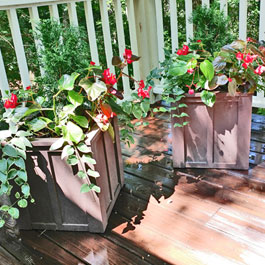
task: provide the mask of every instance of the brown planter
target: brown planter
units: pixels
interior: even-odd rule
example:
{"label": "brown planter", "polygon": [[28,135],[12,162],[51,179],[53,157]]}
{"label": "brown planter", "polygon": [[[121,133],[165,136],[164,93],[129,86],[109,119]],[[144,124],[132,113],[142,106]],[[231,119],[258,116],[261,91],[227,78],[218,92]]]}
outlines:
{"label": "brown planter", "polygon": [[81,185],[86,182],[76,175],[78,171],[78,166],[71,167],[63,160],[60,159],[61,151],[48,151],[55,139],[39,139],[33,142],[34,149],[28,153],[27,166],[28,177],[32,195],[36,202],[25,209],[20,210],[21,215],[19,222],[20,229],[39,229],[58,230],[79,231],[104,232],[107,225],[108,218],[111,212],[120,190],[124,183],[123,168],[118,128],[116,118],[113,123],[114,127],[116,140],[114,145],[109,133],[103,133],[98,129],[89,133],[90,145],[92,149],[93,156],[97,163],[94,168],[100,173],[100,177],[92,180],[102,189],[99,194],[93,191],[82,194],[80,192]]}
{"label": "brown planter", "polygon": [[190,116],[181,120],[184,121],[190,121],[188,125],[181,128],[178,127],[174,128],[173,125],[180,120],[176,118],[172,118],[172,135],[173,157],[173,166],[176,168],[211,168],[248,169],[249,165],[249,155],[250,143],[251,123],[252,101],[252,95],[248,94],[237,94],[234,98],[226,93],[216,93],[216,104],[211,108],[206,106],[200,99],[200,94],[191,95],[186,95],[186,97],[181,101],[189,106],[182,109]]}

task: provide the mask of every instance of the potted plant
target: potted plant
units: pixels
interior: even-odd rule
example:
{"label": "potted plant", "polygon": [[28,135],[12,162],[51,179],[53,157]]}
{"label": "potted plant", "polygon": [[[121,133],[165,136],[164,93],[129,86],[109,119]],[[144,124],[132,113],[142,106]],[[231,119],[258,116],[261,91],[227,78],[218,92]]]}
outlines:
{"label": "potted plant", "polygon": [[166,53],[166,60],[161,63],[161,68],[152,70],[147,80],[150,84],[154,85],[154,78],[161,80],[163,100],[172,105],[167,109],[161,106],[154,111],[171,111],[172,129],[173,167],[178,168],[194,167],[201,168],[221,168],[248,169],[251,124],[252,94],[257,90],[264,90],[265,62],[265,48],[259,43],[251,39],[245,41],[238,40],[224,47],[213,56],[204,49],[203,43],[199,40],[189,46],[185,45],[174,54]]}
{"label": "potted plant", "polygon": [[131,118],[140,118],[145,116],[150,108],[149,97],[150,88],[146,90],[143,81],[137,81],[130,77],[139,86],[138,93],[132,93],[131,99],[118,104],[115,98],[123,99],[122,92],[114,87],[125,74],[122,69],[139,58],[126,49],[122,58],[115,56],[111,62],[119,68],[117,77],[107,69],[103,70],[92,61],[86,70],[68,75],[63,75],[58,82],[58,88],[55,94],[43,95],[41,88],[37,86],[14,90],[4,102],[4,110],[1,115],[0,137],[1,141],[0,150],[1,155],[0,164],[0,196],[10,196],[11,204],[0,205],[0,227],[3,227],[9,216],[17,220],[20,214],[19,227],[23,229],[50,229],[99,232],[104,232],[110,214],[123,183],[123,172],[117,115],[124,121],[122,132],[122,140],[133,140],[130,134],[134,127],[130,122]]}

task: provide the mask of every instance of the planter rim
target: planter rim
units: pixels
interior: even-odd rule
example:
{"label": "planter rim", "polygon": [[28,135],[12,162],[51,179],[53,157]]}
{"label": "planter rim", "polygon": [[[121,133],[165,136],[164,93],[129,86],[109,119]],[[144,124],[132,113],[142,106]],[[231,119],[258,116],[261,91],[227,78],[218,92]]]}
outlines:
{"label": "planter rim", "polygon": [[[212,92],[218,97],[228,97],[232,98],[237,97],[248,97],[253,95],[255,93],[247,93],[235,92],[237,93],[233,96],[228,93],[229,92],[213,91],[209,91]],[[192,95],[191,95],[187,93],[185,93],[185,97],[191,98],[195,98],[200,97],[201,93],[195,93]]]}

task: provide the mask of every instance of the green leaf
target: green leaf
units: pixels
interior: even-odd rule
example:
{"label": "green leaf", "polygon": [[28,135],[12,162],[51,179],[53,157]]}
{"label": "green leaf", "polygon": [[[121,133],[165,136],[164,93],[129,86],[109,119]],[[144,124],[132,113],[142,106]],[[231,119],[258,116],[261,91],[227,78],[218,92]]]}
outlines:
{"label": "green leaf", "polygon": [[235,96],[237,89],[237,83],[235,78],[232,78],[232,81],[228,83],[228,91],[231,96]]}
{"label": "green leaf", "polygon": [[8,184],[4,183],[2,183],[0,187],[0,195],[5,194],[8,192],[10,186]]}
{"label": "green leaf", "polygon": [[8,138],[11,137],[12,134],[10,130],[0,130],[0,140],[3,141]]}
{"label": "green leaf", "polygon": [[204,104],[205,104],[210,107],[212,107],[214,105],[216,98],[215,94],[206,90],[202,90],[204,91],[201,94],[201,98]]}
{"label": "green leaf", "polygon": [[6,144],[2,150],[4,154],[5,154],[11,157],[17,157],[18,155],[17,150],[12,146],[8,144]]}
{"label": "green leaf", "polygon": [[49,150],[52,151],[56,150],[62,147],[65,141],[65,139],[61,138],[60,138],[54,142],[51,146]]}
{"label": "green leaf", "polygon": [[82,116],[75,115],[71,115],[71,118],[80,126],[84,128],[88,128],[89,124],[89,123],[86,117]]}
{"label": "green leaf", "polygon": [[98,185],[92,184],[83,184],[81,187],[81,193],[85,193],[90,191],[93,190],[98,193],[100,192],[100,187],[96,186]]}
{"label": "green leaf", "polygon": [[7,160],[4,158],[0,160],[0,172],[5,173],[7,173],[8,165]]}
{"label": "green leaf", "polygon": [[109,134],[114,144],[115,140],[115,134],[114,129],[111,123],[110,123],[107,131],[108,131]]}
{"label": "green leaf", "polygon": [[70,165],[74,165],[78,164],[78,158],[74,155],[70,155],[67,159],[67,163]]}
{"label": "green leaf", "polygon": [[94,160],[91,156],[87,155],[83,155],[82,158],[81,158],[84,163],[91,164],[93,165],[96,164],[95,158]]}
{"label": "green leaf", "polygon": [[18,192],[15,193],[15,198],[18,199],[20,198],[20,193]]}
{"label": "green leaf", "polygon": [[187,74],[188,66],[187,68],[187,63],[183,61],[180,61],[173,63],[171,67],[169,69],[169,75],[174,76],[180,76],[185,74],[186,72]]}
{"label": "green leaf", "polygon": [[30,187],[26,182],[25,184],[21,186],[21,190],[22,192],[25,196],[29,196],[30,194]]}
{"label": "green leaf", "polygon": [[82,193],[86,193],[90,191],[91,191],[91,189],[89,185],[87,184],[83,184],[81,187],[80,193],[81,192]]}
{"label": "green leaf", "polygon": [[148,101],[143,101],[145,102],[141,102],[140,106],[143,112],[145,112],[145,113],[149,111],[150,107],[150,102]]}
{"label": "green leaf", "polygon": [[11,207],[8,211],[8,212],[11,216],[12,217],[15,219],[18,219],[19,217],[19,210],[17,208]]}
{"label": "green leaf", "polygon": [[0,228],[2,228],[5,224],[5,220],[1,219],[0,220]]}
{"label": "green leaf", "polygon": [[33,198],[31,198],[30,202],[33,203],[35,202],[35,199]]}
{"label": "green leaf", "polygon": [[140,119],[141,119],[142,115],[142,111],[139,107],[138,105],[133,105],[133,109],[132,112],[135,118]]}
{"label": "green leaf", "polygon": [[17,151],[18,155],[22,157],[26,160],[26,151],[24,150],[20,150],[22,149],[17,148]]}
{"label": "green leaf", "polygon": [[10,180],[14,178],[16,175],[17,177],[17,170],[15,169],[11,169],[8,173],[8,180]]}
{"label": "green leaf", "polygon": [[84,171],[80,170],[77,175],[78,175],[79,178],[84,179],[88,176],[87,175]]}
{"label": "green leaf", "polygon": [[88,175],[93,177],[96,178],[100,177],[100,174],[96,171],[89,169],[88,168],[87,173]]}
{"label": "green leaf", "polygon": [[186,117],[190,117],[189,116],[187,113],[183,112],[180,114],[174,114],[171,116],[175,117],[180,118]]}
{"label": "green leaf", "polygon": [[15,160],[14,164],[18,167],[24,170],[26,169],[25,163],[24,159],[20,157],[18,160]]}
{"label": "green leaf", "polygon": [[132,102],[129,102],[127,101],[122,103],[122,108],[125,113],[130,114],[132,113],[132,105],[133,107]]}
{"label": "green leaf", "polygon": [[74,106],[78,106],[82,105],[83,101],[83,96],[76,92],[77,91],[72,90],[68,92],[68,99]]}
{"label": "green leaf", "polygon": [[174,126],[174,128],[178,127],[182,128],[180,127],[183,127],[183,125],[179,123],[175,123]]}
{"label": "green leaf", "polygon": [[204,75],[207,79],[207,80],[211,81],[214,76],[214,69],[213,65],[210,61],[206,60],[204,61],[200,64],[200,69]]}
{"label": "green leaf", "polygon": [[19,139],[21,138],[13,138],[11,141],[10,140],[11,144],[20,148],[23,150],[26,150],[26,147],[24,143],[22,143],[24,142]]}
{"label": "green leaf", "polygon": [[66,74],[61,77],[58,83],[59,87],[58,86],[59,90],[71,90],[75,87],[74,86],[75,81],[79,75],[78,73],[72,73],[71,76]]}
{"label": "green leaf", "polygon": [[66,145],[63,149],[62,151],[61,158],[62,159],[66,157],[74,154],[74,148],[71,146],[70,145]]}
{"label": "green leaf", "polygon": [[27,124],[32,131],[36,132],[41,130],[47,126],[47,122],[46,122],[42,119],[38,118],[34,118],[34,119],[28,122]]}
{"label": "green leaf", "polygon": [[21,131],[17,131],[16,136],[21,137],[25,137],[33,135],[32,134],[32,133],[27,131],[23,131],[19,130]]}
{"label": "green leaf", "polygon": [[82,140],[84,136],[83,131],[80,127],[73,123],[74,122],[69,121],[66,126],[70,140],[77,144]]}
{"label": "green leaf", "polygon": [[178,105],[178,109],[179,108],[189,107],[184,103],[182,103]]}
{"label": "green leaf", "polygon": [[16,178],[14,179],[16,180],[14,180],[17,185],[20,186],[25,183],[24,182],[24,181],[18,177]]}
{"label": "green leaf", "polygon": [[85,143],[82,142],[78,144],[77,147],[80,152],[85,153],[90,153],[92,151],[90,146],[89,148]]}
{"label": "green leaf", "polygon": [[27,182],[27,178],[28,180],[27,175],[26,171],[22,170],[18,170],[17,172],[17,176],[22,180],[25,182]]}
{"label": "green leaf", "polygon": [[8,168],[10,168],[15,162],[17,158],[9,157],[7,161],[8,165]]}
{"label": "green leaf", "polygon": [[22,199],[18,201],[18,206],[21,208],[26,208],[28,204],[27,200],[23,199]]}
{"label": "green leaf", "polygon": [[30,141],[25,137],[20,137],[19,139],[23,142],[25,146],[30,147],[32,147],[32,145]]}
{"label": "green leaf", "polygon": [[8,212],[7,211],[9,210],[10,206],[6,205],[4,205],[0,207],[0,211]]}
{"label": "green leaf", "polygon": [[91,101],[95,101],[101,94],[107,92],[107,88],[104,82],[93,83],[92,86],[89,80],[89,85],[86,85],[87,82],[82,82],[81,83],[82,79],[79,84],[80,86],[84,88],[87,94],[87,95]]}

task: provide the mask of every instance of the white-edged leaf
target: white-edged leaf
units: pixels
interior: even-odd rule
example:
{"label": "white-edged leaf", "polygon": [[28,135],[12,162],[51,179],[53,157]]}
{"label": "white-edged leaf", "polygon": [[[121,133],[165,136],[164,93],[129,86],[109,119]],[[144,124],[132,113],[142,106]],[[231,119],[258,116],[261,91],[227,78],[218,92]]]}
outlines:
{"label": "white-edged leaf", "polygon": [[61,158],[62,159],[66,157],[74,154],[74,148],[70,145],[66,145],[63,149],[62,151]]}
{"label": "white-edged leaf", "polygon": [[56,150],[62,147],[65,141],[63,138],[60,138],[54,142],[51,146],[49,150],[52,151]]}

